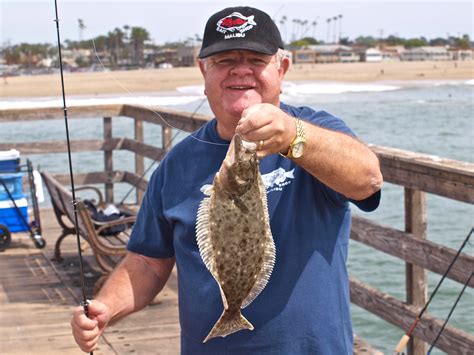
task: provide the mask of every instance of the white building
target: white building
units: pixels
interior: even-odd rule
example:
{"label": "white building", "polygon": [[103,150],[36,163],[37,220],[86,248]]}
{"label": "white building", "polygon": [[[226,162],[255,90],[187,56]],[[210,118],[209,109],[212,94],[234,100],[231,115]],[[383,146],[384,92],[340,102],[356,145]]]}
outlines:
{"label": "white building", "polygon": [[449,58],[452,60],[466,61],[467,60],[473,60],[473,50],[471,49],[449,49]]}
{"label": "white building", "polygon": [[368,48],[365,52],[365,61],[368,62],[381,62],[383,58],[383,55],[381,51],[377,48]]}

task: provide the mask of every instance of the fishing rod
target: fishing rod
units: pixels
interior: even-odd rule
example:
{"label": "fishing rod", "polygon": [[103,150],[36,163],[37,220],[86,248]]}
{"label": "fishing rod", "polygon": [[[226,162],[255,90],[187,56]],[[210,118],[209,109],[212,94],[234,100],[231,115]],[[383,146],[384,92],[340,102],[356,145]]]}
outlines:
{"label": "fishing rod", "polygon": [[473,232],[474,228],[471,228],[470,232],[469,232],[461,246],[458,250],[455,256],[435,288],[429,299],[424,306],[417,316],[407,332],[401,339],[398,344],[395,348],[394,353],[401,353],[404,348],[405,348],[422,316],[428,307],[433,298],[457,259],[461,253],[461,252],[467,243]]}
{"label": "fishing rod", "polygon": [[471,279],[474,274],[472,271],[469,277],[465,283],[464,286],[459,294],[446,319],[436,337],[429,349],[426,355],[430,355],[435,345],[443,331],[456,307],[465,290]]}
{"label": "fishing rod", "polygon": [[[75,193],[75,189],[73,171],[71,152],[70,140],[68,122],[66,99],[63,70],[60,34],[58,12],[57,0],[54,1],[55,7],[55,17],[57,37],[60,72],[62,94],[65,129],[67,144],[69,171],[71,186],[72,198],[73,198],[72,202],[74,209],[74,215],[75,225],[79,226],[78,220],[77,203]],[[83,307],[85,316],[89,317],[89,311],[88,309],[89,303],[86,296],[82,252],[80,244],[79,228],[76,228],[76,241],[79,260],[80,281],[82,293],[82,301],[80,305]],[[93,351],[89,353],[93,355]]]}

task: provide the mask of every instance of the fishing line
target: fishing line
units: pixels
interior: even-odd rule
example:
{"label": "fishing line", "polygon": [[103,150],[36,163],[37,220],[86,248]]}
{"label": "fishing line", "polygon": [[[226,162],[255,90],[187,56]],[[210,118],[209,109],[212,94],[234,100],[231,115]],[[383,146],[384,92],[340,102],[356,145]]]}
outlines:
{"label": "fishing line", "polygon": [[272,19],[275,23],[276,21],[276,17],[279,13],[285,6],[285,4],[282,4],[274,14],[273,13]]}
{"label": "fishing line", "polygon": [[472,271],[469,277],[465,283],[454,304],[450,310],[447,317],[442,326],[435,339],[429,349],[426,355],[430,355],[438,340],[440,336],[444,330],[447,324],[457,305],[465,290],[471,279],[474,274]]}
{"label": "fishing line", "polygon": [[[151,106],[146,104],[141,105],[147,109],[151,112],[155,114],[161,121],[169,127],[180,131],[189,135],[194,139],[199,142],[213,145],[224,146],[228,146],[228,144],[212,142],[203,140],[198,138],[186,131],[184,131],[179,128],[174,126],[170,123],[158,112]],[[94,50],[95,55],[99,63],[104,70],[104,72],[108,75],[127,93],[129,97],[133,98],[133,95],[123,83],[114,76],[108,71],[103,63],[99,57],[94,38],[92,36],[92,42]],[[198,107],[202,106],[202,104],[199,104]],[[206,101],[206,98],[202,100]]]}
{"label": "fishing line", "polygon": [[[66,97],[65,92],[63,71],[62,58],[59,24],[57,0],[54,0],[55,8],[55,17],[57,37],[60,72],[62,94],[65,129],[67,141],[67,147],[70,179],[71,183],[72,202],[74,213],[75,226],[80,226],[78,222],[77,203],[75,193],[75,189],[73,171],[70,142],[67,112]],[[89,303],[86,296],[85,288],[84,273],[82,253],[80,242],[79,228],[76,227],[76,242],[79,259],[80,279],[82,294],[82,299],[81,306],[83,307],[85,315],[89,318],[89,311],[88,309]],[[93,355],[93,351],[89,353]]]}
{"label": "fishing line", "polygon": [[457,259],[461,253],[462,250],[468,242],[474,230],[474,228],[471,228],[470,232],[469,232],[461,246],[458,250],[455,256],[435,288],[432,293],[429,299],[419,313],[406,334],[400,340],[394,351],[396,353],[400,353],[404,349],[415,329],[422,316],[428,307],[433,298]]}

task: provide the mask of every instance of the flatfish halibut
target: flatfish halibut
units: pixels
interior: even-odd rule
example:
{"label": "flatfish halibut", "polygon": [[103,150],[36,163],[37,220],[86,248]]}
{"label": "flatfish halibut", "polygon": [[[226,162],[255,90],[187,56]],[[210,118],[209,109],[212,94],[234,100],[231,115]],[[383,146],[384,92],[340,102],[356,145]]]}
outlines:
{"label": "flatfish halibut", "polygon": [[235,135],[230,144],[228,151],[219,171],[214,178],[213,185],[205,192],[209,197],[204,198],[198,209],[196,229],[197,242],[201,256],[206,266],[219,285],[224,308],[222,314],[203,342],[218,336],[223,337],[243,329],[254,330],[253,326],[241,313],[241,309],[249,305],[265,287],[271,275],[275,261],[275,247],[270,228],[266,194],[266,190],[259,171],[259,163],[256,153],[256,144],[244,141],[239,135]]}

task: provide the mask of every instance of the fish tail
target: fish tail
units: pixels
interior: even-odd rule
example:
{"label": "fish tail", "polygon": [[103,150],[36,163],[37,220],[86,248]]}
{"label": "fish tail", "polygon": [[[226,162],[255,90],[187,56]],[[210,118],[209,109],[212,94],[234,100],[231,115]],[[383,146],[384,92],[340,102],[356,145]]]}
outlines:
{"label": "fish tail", "polygon": [[223,337],[243,329],[247,329],[252,330],[254,329],[253,325],[241,314],[240,309],[235,310],[231,311],[230,309],[224,309],[224,311],[219,319],[206,337],[203,342],[204,343],[213,338],[218,336]]}

